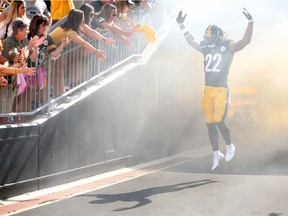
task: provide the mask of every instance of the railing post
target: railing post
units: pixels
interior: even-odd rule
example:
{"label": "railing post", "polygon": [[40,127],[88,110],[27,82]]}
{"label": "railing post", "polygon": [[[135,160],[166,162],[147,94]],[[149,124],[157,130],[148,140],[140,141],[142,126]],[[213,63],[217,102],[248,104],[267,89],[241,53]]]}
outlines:
{"label": "railing post", "polygon": [[47,83],[47,92],[48,90],[47,94],[48,100],[47,99],[48,103],[47,114],[50,115],[51,111],[51,99],[50,95],[51,89],[51,70],[52,72],[51,65],[51,55],[49,55],[48,58],[48,68]]}

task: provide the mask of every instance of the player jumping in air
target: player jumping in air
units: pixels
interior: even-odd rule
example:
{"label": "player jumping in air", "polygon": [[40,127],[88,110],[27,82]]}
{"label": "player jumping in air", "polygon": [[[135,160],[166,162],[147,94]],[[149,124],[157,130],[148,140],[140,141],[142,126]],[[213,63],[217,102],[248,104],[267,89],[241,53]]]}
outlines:
{"label": "player jumping in air", "polygon": [[233,41],[225,38],[224,35],[223,30],[216,25],[209,25],[205,31],[204,40],[199,44],[185,27],[184,23],[187,13],[183,16],[181,11],[180,11],[176,20],[186,40],[190,46],[199,51],[204,55],[204,62],[205,82],[204,93],[202,101],[202,107],[206,122],[207,125],[209,138],[213,149],[213,161],[212,170],[215,170],[219,166],[220,160],[224,158],[224,155],[219,151],[218,136],[218,128],[221,133],[226,143],[226,150],[225,161],[230,161],[234,157],[235,147],[231,141],[230,131],[225,122],[226,114],[227,114],[230,95],[228,80],[229,69],[235,52],[242,50],[246,46],[250,43],[252,37],[253,27],[253,19],[249,12],[244,7],[243,13],[249,21],[244,35],[242,39],[238,41]]}

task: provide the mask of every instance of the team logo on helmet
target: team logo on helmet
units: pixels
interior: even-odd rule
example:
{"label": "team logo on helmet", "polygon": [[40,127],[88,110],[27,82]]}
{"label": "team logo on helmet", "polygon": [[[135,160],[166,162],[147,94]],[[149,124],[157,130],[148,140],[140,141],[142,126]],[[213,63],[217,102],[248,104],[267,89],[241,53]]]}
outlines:
{"label": "team logo on helmet", "polygon": [[207,43],[210,44],[215,44],[221,40],[223,39],[223,30],[219,27],[216,25],[212,25],[208,26],[205,32],[204,38]]}

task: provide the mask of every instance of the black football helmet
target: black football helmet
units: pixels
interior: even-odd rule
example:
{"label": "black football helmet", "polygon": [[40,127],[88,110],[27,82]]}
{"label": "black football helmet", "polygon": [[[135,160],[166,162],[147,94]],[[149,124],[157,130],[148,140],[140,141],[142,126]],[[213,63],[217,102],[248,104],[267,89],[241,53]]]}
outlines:
{"label": "black football helmet", "polygon": [[208,26],[205,32],[204,38],[206,42],[209,45],[211,45],[218,44],[216,43],[223,39],[223,37],[224,33],[222,29],[216,25],[211,25],[209,26]]}

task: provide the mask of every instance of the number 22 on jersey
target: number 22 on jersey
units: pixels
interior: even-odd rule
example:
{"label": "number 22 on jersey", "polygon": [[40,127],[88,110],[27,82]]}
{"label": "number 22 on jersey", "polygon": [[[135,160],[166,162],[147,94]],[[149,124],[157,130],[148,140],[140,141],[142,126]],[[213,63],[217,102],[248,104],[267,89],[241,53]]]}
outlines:
{"label": "number 22 on jersey", "polygon": [[205,63],[206,61],[205,68],[205,72],[220,72],[220,66],[219,68],[222,58],[222,56],[218,53],[214,55],[210,54],[207,54],[205,58]]}

